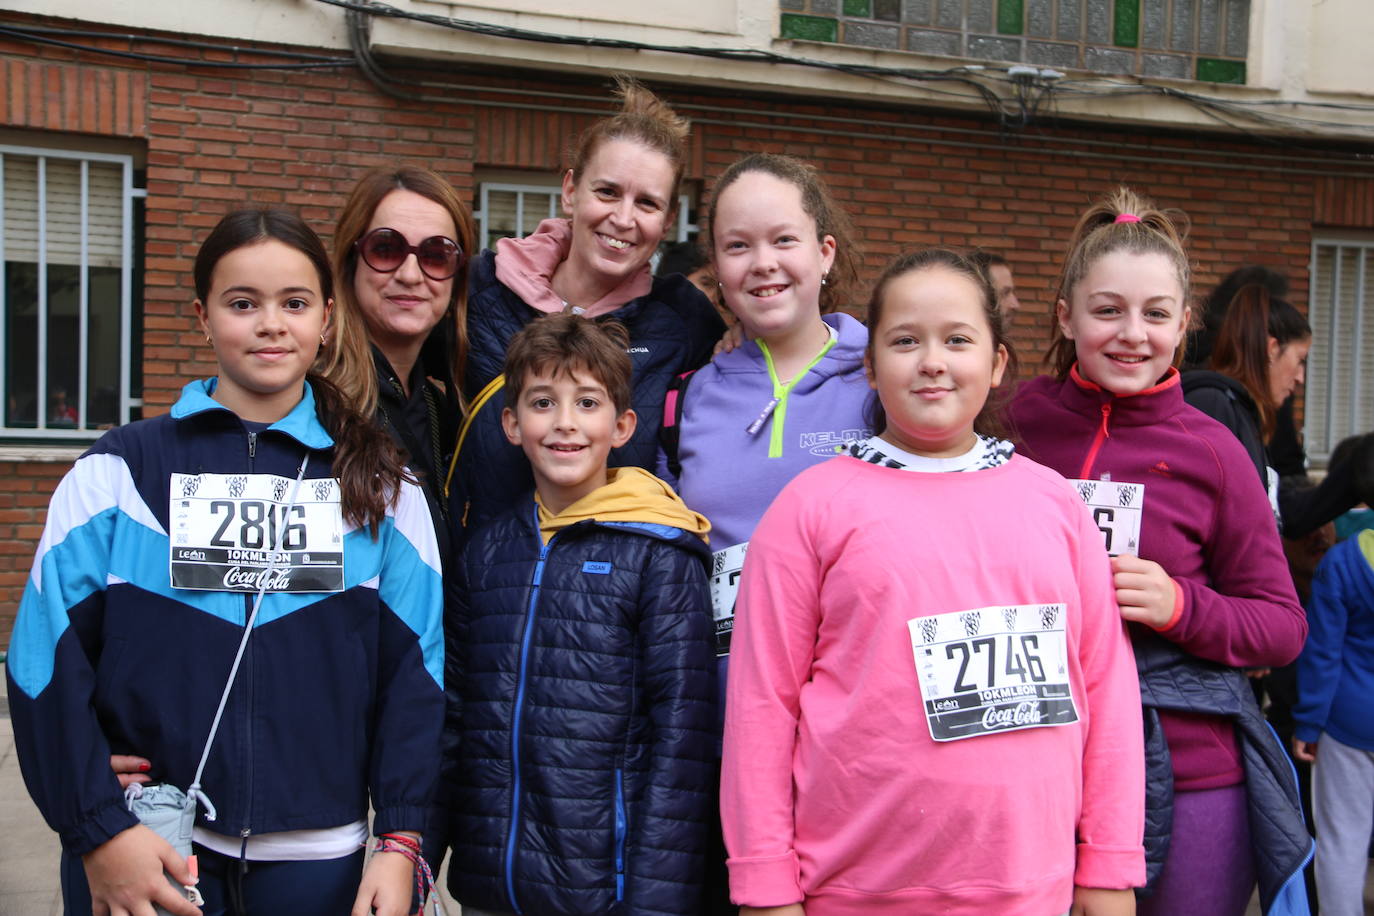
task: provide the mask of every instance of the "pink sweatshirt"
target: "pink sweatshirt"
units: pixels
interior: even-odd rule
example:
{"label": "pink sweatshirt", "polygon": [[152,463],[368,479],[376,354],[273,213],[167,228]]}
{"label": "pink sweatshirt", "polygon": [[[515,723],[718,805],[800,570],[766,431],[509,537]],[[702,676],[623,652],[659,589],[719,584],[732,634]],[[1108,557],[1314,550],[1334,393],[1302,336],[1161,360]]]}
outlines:
{"label": "pink sweatshirt", "polygon": [[[725,732],[722,813],[733,899],[740,904],[767,907],[805,901],[808,916],[930,913],[1047,916],[1068,911],[1074,885],[1122,889],[1144,883],[1142,728],[1134,663],[1117,610],[1103,542],[1081,501],[1059,475],[1018,455],[1001,468],[959,473],[915,473],[841,457],[807,470],[786,487],[765,515],[752,539],[737,607]],[[1064,674],[1053,661],[1044,666],[1047,680],[1068,681],[1077,722],[933,741],[918,664],[923,636],[911,619],[992,607],[966,629],[991,634],[1014,605],[1019,626],[1054,604],[1063,604]],[[997,685],[1025,683],[1004,652],[992,668],[982,650],[970,657],[969,680],[995,675]],[[957,659],[969,644],[941,650],[937,639],[935,656]],[[1048,648],[1054,634],[1045,632],[1037,644]],[[941,627],[970,617],[942,618]]]}

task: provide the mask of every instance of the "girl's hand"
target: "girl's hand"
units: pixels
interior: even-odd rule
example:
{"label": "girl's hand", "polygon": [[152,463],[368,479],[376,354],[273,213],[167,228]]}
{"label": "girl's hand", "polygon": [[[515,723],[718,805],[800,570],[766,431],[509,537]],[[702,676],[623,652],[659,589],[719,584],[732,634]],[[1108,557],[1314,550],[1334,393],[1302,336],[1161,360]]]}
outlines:
{"label": "girl's hand", "polygon": [[1075,886],[1072,906],[1070,912],[1071,916],[1132,916],[1136,911],[1136,905],[1134,891],[1130,889],[1116,889],[1088,888]]}
{"label": "girl's hand", "polygon": [[1297,759],[1309,763],[1313,763],[1316,761],[1318,749],[1318,742],[1307,742],[1300,739],[1294,738],[1292,744],[1294,755]]}
{"label": "girl's hand", "polygon": [[1173,617],[1176,598],[1175,586],[1172,579],[1158,563],[1127,554],[1111,558],[1117,600],[1124,620],[1143,623],[1155,629],[1163,629]]}
{"label": "girl's hand", "polygon": [[798,903],[776,907],[756,907],[742,906],[739,911],[740,916],[805,916],[803,904]]}
{"label": "girl's hand", "polygon": [[152,911],[152,903],[161,906],[174,916],[201,916],[201,910],[191,903],[168,882],[164,869],[177,884],[190,885],[197,883],[184,859],[163,838],[141,824],[120,832],[82,858],[90,890],[93,916],[143,916]]}
{"label": "girl's hand", "polygon": [[374,852],[366,866],[350,916],[369,916],[374,912],[379,916],[407,916],[410,912],[415,876],[415,866],[404,854],[397,852]]}
{"label": "girl's hand", "polygon": [[128,755],[112,755],[110,759],[111,768],[117,775],[121,788],[127,789],[132,783],[145,784],[149,783],[151,778],[146,774],[151,766],[150,761],[144,758]]}
{"label": "girl's hand", "polygon": [[738,322],[729,328],[715,346],[712,353],[713,357],[722,353],[729,353],[743,344],[747,338],[743,324]]}

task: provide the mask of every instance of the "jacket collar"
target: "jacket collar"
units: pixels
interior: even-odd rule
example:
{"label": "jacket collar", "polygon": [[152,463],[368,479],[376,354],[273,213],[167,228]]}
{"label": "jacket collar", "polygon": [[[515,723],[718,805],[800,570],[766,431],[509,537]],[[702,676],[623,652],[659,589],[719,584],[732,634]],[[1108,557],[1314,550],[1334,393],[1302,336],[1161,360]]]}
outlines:
{"label": "jacket collar", "polygon": [[[318,419],[315,400],[311,386],[307,383],[303,387],[303,394],[300,400],[285,417],[271,424],[268,429],[286,434],[307,448],[320,450],[332,447],[335,442]],[[228,408],[214,400],[212,396],[217,384],[217,377],[191,381],[183,387],[181,395],[171,410],[171,416],[178,421],[218,411],[237,418]]]}
{"label": "jacket collar", "polygon": [[1080,375],[1076,363],[1070,370],[1069,377],[1061,383],[1060,400],[1070,410],[1097,418],[1101,416],[1104,406],[1110,406],[1112,425],[1147,425],[1161,421],[1175,414],[1185,407],[1180,374],[1176,368],[1171,367],[1163,378],[1153,386],[1133,395],[1118,396]]}

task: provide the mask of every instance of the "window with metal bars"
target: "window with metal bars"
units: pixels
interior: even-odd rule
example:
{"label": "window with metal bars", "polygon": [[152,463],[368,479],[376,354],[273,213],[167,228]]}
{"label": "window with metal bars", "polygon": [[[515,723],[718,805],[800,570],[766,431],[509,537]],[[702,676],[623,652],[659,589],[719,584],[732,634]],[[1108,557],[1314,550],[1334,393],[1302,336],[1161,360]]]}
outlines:
{"label": "window with metal bars", "polygon": [[135,203],[144,192],[134,187],[134,164],[131,156],[0,145],[0,409],[0,437],[7,439],[91,439],[99,430],[135,419],[140,402],[133,396],[138,355],[135,351]]}
{"label": "window with metal bars", "polygon": [[1304,408],[1305,443],[1309,456],[1320,465],[1344,437],[1374,430],[1374,235],[1320,235],[1314,238],[1310,268],[1311,286],[1308,317],[1313,329],[1313,341],[1307,363]]}

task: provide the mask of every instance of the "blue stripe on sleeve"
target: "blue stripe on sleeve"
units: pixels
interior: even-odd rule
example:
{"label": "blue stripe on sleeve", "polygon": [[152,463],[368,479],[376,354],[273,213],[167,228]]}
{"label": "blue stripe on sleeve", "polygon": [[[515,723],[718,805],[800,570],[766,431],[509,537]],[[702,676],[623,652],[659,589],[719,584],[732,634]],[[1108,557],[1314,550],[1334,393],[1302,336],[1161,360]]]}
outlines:
{"label": "blue stripe on sleeve", "polygon": [[[384,566],[379,572],[379,593],[382,600],[417,636],[425,667],[438,686],[442,689],[444,662],[442,618],[443,599],[442,578],[439,572],[424,559],[411,541],[388,518],[381,527],[378,542],[372,542],[365,531],[356,532],[347,537],[358,536],[367,543],[351,545],[358,553],[367,552],[381,560]],[[432,527],[427,533],[432,543]]]}
{"label": "blue stripe on sleeve", "polygon": [[94,516],[84,523],[68,531],[62,541],[45,552],[37,561],[42,588],[31,575],[22,597],[10,644],[7,664],[16,684],[31,698],[37,697],[51,681],[57,643],[70,624],[68,610],[106,586],[107,552],[119,510],[110,508]]}

